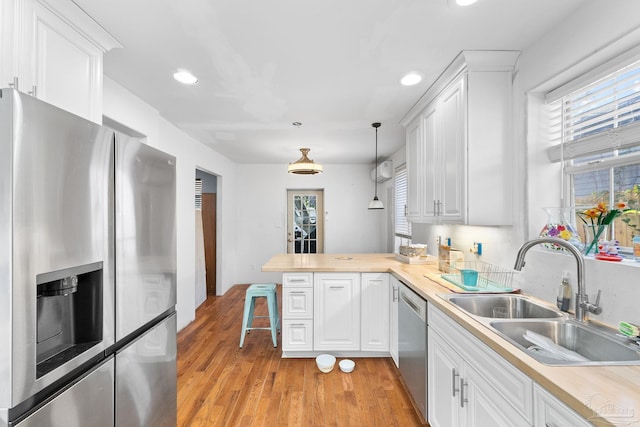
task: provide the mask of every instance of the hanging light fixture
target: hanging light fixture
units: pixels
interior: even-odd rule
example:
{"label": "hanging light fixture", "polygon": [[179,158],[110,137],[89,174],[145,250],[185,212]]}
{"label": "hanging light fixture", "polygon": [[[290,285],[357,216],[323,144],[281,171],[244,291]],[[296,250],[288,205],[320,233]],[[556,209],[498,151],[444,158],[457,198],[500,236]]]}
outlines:
{"label": "hanging light fixture", "polygon": [[[322,165],[314,163],[314,161],[308,158],[309,148],[300,148],[301,154],[302,152],[302,157],[293,163],[289,163],[288,168],[288,173],[296,174],[309,175],[317,174],[323,172],[323,168]],[[299,128],[303,123],[297,122],[292,122],[293,125]]]}
{"label": "hanging light fixture", "polygon": [[[383,203],[378,199],[377,194],[377,180],[378,179],[374,180],[375,186],[374,198],[369,204],[368,209],[372,210],[375,209],[384,209]],[[375,141],[375,166],[378,167],[377,149],[378,141],[377,143],[378,137],[378,129],[382,123],[376,122],[371,124],[375,129],[376,134]]]}

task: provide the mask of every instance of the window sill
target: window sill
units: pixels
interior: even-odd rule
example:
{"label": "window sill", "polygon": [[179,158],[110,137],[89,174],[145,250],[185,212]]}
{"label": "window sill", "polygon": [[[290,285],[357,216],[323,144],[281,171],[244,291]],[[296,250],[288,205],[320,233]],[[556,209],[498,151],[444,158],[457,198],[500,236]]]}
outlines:
{"label": "window sill", "polygon": [[620,261],[611,261],[595,259],[592,255],[582,257],[586,260],[584,261],[589,263],[594,262],[606,264],[617,265],[621,265],[640,268],[640,262],[635,261],[630,258],[625,258]]}

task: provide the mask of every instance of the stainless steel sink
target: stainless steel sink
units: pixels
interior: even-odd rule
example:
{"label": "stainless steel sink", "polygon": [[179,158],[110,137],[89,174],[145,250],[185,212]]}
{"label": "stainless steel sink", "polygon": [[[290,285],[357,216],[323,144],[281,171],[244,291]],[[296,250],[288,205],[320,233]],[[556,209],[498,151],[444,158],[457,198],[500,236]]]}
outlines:
{"label": "stainless steel sink", "polygon": [[[640,347],[629,340],[622,338],[617,338],[613,330],[606,330],[595,326],[579,324],[575,321],[564,319],[554,320],[493,320],[488,324],[505,338],[540,362],[549,365],[568,365],[575,366],[598,365],[640,365]],[[572,360],[567,360],[567,351],[569,356]],[[541,340],[544,345],[538,345]]]}
{"label": "stainless steel sink", "polygon": [[480,294],[465,294],[461,295],[443,295],[442,297],[470,314],[481,317],[489,318],[504,317],[512,319],[535,319],[556,318],[563,317],[562,313],[556,310],[533,302],[521,295],[505,294],[496,295]]}

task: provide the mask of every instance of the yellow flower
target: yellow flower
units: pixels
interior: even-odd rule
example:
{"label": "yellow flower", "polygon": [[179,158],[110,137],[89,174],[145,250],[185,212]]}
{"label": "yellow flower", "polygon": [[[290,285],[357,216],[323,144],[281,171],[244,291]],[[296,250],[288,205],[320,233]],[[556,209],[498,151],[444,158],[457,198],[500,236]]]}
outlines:
{"label": "yellow flower", "polygon": [[617,207],[615,208],[619,210],[623,210],[627,209],[628,206],[627,205],[625,202],[617,202],[615,206]]}
{"label": "yellow flower", "polygon": [[596,208],[591,208],[584,211],[583,214],[589,218],[596,218],[600,215],[600,211]]}
{"label": "yellow flower", "polygon": [[572,233],[566,229],[560,232],[560,237],[565,240],[569,240],[572,236]]}
{"label": "yellow flower", "polygon": [[607,210],[607,204],[603,202],[601,203],[599,203],[595,209],[596,209],[600,212],[606,212]]}

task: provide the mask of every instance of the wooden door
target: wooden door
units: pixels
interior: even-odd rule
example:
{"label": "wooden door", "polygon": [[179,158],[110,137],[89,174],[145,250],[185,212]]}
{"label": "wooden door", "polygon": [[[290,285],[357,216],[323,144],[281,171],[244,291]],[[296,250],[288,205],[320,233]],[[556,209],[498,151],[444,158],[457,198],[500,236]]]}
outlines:
{"label": "wooden door", "polygon": [[216,295],[216,197],[217,193],[202,193],[202,206],[203,228],[205,252],[206,276],[206,286],[208,295]]}

